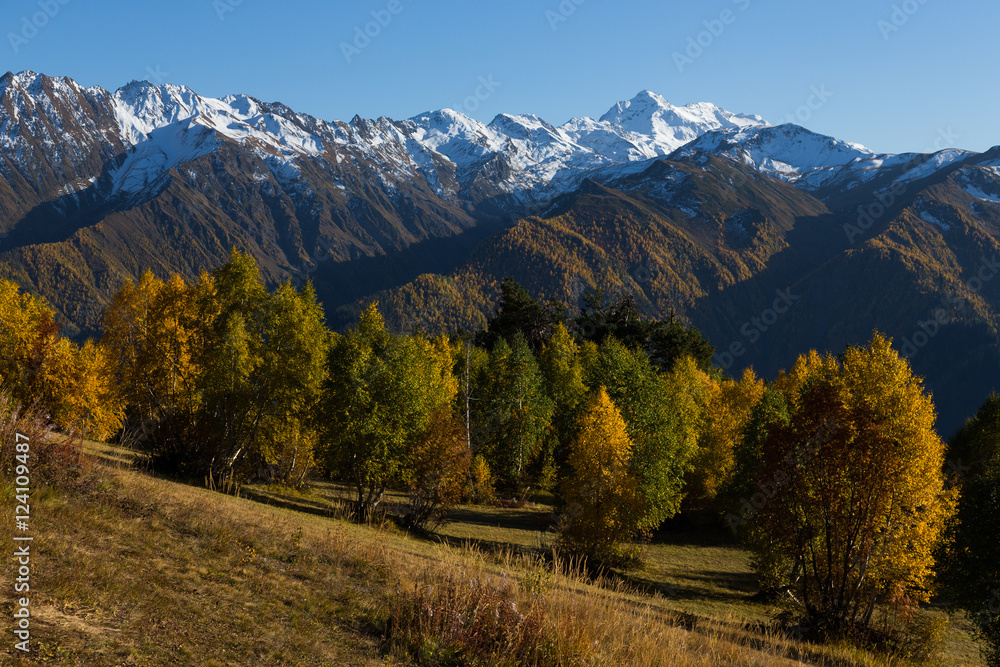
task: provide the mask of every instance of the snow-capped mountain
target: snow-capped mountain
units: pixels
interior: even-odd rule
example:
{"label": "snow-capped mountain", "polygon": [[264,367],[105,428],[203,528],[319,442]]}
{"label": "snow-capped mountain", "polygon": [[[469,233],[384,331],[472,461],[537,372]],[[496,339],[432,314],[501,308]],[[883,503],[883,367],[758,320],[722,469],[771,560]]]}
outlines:
{"label": "snow-capped mountain", "polygon": [[809,187],[817,187],[837,176],[844,167],[876,157],[875,153],[861,145],[843,141],[815,133],[795,125],[786,124],[781,126],[753,127],[732,131],[717,131],[708,133],[687,144],[682,150],[682,154],[690,155],[698,153],[726,155],[751,166],[758,170],[786,181]]}
{"label": "snow-capped mountain", "polygon": [[448,109],[419,115],[399,124],[418,145],[448,157],[462,174],[473,174],[478,164],[489,158],[497,158],[510,167],[509,175],[502,184],[506,192],[522,199],[545,199],[572,189],[595,169],[623,163],[642,161],[665,156],[705,133],[714,130],[734,130],[768,125],[761,117],[735,114],[706,103],[675,107],[655,93],[643,91],[631,100],[618,103],[599,120],[586,117],[575,118],[560,126],[554,126],[537,116],[500,114],[487,125]]}
{"label": "snow-capped mountain", "polygon": [[[243,94],[217,99],[204,97],[183,86],[133,82],[112,93],[97,87],[84,89],[68,78],[52,78],[26,71],[2,78],[6,114],[0,134],[4,152],[24,174],[39,157],[25,143],[29,137],[38,138],[60,158],[64,151],[79,158],[92,151],[130,154],[108,170],[105,195],[138,195],[158,188],[171,169],[215,151],[226,138],[248,148],[268,164],[275,177],[286,182],[297,179],[299,159],[317,157],[337,160],[334,155],[344,149],[377,165],[387,180],[422,176],[438,194],[456,198],[488,168],[496,191],[523,201],[551,196],[577,185],[589,170],[618,163],[662,157],[707,131],[765,126],[761,117],[734,114],[705,103],[676,108],[658,95],[644,91],[631,100],[618,103],[599,120],[576,118],[558,128],[535,116],[499,114],[489,125],[448,109],[422,114],[403,121],[354,119],[350,123],[321,121],[278,104],[266,104]],[[14,131],[15,125],[28,124],[29,132]],[[96,183],[99,173],[80,174]],[[457,188],[448,188],[453,175],[458,176]]]}
{"label": "snow-capped mountain", "polygon": [[654,157],[670,153],[707,132],[715,130],[742,130],[769,125],[762,117],[754,115],[735,114],[708,103],[694,103],[681,107],[673,106],[661,96],[649,91],[643,91],[631,100],[618,103],[599,119],[601,123],[621,129],[629,139],[635,142],[646,157]]}
{"label": "snow-capped mountain", "polygon": [[[718,154],[749,164],[761,172],[812,190],[843,183],[861,184],[890,168],[909,164],[912,172],[900,178],[919,178],[969,156],[956,150],[928,158],[915,155],[878,155],[863,146],[820,135],[794,125],[769,126],[761,116],[732,113],[706,102],[675,107],[658,94],[644,90],[630,100],[618,102],[599,119],[577,117],[557,127],[534,115],[500,114],[487,124],[447,108],[398,121],[385,118],[326,121],[244,95],[232,95],[219,99],[204,97],[183,86],[133,82],[112,93],[98,87],[84,88],[69,79],[24,72],[0,78],[0,145],[7,160],[0,172],[9,182],[13,170],[36,185],[38,204],[71,193],[103,200],[147,201],[167,185],[172,169],[217,152],[225,141],[234,143],[261,161],[276,184],[299,200],[304,193],[334,189],[347,201],[376,189],[391,200],[415,187],[471,214],[508,214],[570,192],[585,179],[618,176],[644,169],[642,162],[671,155]],[[301,174],[303,166],[311,162],[325,174],[321,183]],[[38,173],[38,164],[45,164],[52,173]]]}
{"label": "snow-capped mountain", "polygon": [[[440,244],[455,243],[467,250],[485,235],[526,215],[550,211],[588,181],[642,193],[694,220],[715,214],[693,194],[692,174],[711,157],[749,167],[763,179],[775,177],[825,201],[895,179],[911,183],[974,163],[980,156],[952,149],[933,154],[879,155],[863,147],[790,125],[771,126],[760,116],[733,113],[705,102],[678,107],[649,90],[613,105],[601,118],[576,117],[558,126],[531,114],[499,114],[487,124],[447,108],[403,119],[324,120],[242,94],[211,99],[180,85],[132,82],[113,92],[27,71],[0,76],[0,258],[23,283],[41,291],[54,265],[65,268],[64,289],[95,295],[88,306],[67,298],[65,318],[93,328],[99,316],[103,292],[150,266],[191,275],[222,262],[233,244],[252,251],[269,282],[302,277],[361,258],[372,261],[422,247],[423,259],[404,270],[417,271],[427,257],[441,258]],[[966,193],[985,206],[995,190],[985,172],[968,176]],[[349,271],[335,282],[339,303],[372,287]],[[389,276],[401,266],[382,266]]]}

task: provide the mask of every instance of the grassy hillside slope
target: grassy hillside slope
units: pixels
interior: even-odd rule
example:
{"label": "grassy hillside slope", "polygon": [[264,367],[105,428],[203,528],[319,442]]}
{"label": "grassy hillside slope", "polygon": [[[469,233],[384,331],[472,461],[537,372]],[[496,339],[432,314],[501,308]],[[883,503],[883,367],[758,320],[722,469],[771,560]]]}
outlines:
{"label": "grassy hillside slope", "polygon": [[[905,665],[848,647],[810,644],[768,618],[772,610],[749,600],[750,582],[745,554],[733,546],[677,540],[656,541],[647,547],[648,563],[645,569],[587,582],[569,564],[550,563],[531,547],[546,546],[538,535],[549,507],[537,505],[520,510],[463,507],[439,538],[457,544],[472,540],[472,549],[409,536],[391,527],[362,527],[332,517],[337,489],[322,484],[305,496],[259,488],[249,493],[283,504],[281,508],[158,479],[119,466],[95,465],[88,481],[72,490],[42,489],[33,497],[32,656],[16,658],[9,642],[0,652],[6,665],[364,665],[375,664],[714,665]],[[959,622],[952,622],[934,664],[975,664],[976,652]],[[4,483],[0,537],[9,544],[14,491]],[[13,609],[12,590],[4,585],[0,606],[8,619]]]}

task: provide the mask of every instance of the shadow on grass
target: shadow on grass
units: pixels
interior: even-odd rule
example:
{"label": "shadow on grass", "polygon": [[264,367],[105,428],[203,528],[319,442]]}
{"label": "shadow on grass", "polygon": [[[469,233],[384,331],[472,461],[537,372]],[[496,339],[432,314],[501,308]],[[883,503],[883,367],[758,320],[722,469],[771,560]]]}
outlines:
{"label": "shadow on grass", "polygon": [[503,529],[523,530],[532,532],[545,531],[555,522],[550,509],[543,506],[536,509],[509,509],[496,507],[476,508],[466,506],[448,511],[449,522],[471,525],[490,526],[497,526]]}
{"label": "shadow on grass", "polygon": [[609,578],[614,578],[647,594],[659,594],[672,599],[710,601],[732,603],[747,603],[757,591],[757,583],[752,573],[736,573],[707,570],[672,574],[667,582],[638,573],[622,572],[613,570],[605,575]]}

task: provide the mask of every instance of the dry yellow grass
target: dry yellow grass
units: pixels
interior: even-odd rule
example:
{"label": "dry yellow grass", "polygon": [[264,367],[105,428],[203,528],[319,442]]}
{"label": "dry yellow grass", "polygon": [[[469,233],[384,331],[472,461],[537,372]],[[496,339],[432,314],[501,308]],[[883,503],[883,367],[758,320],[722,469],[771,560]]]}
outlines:
{"label": "dry yellow grass", "polygon": [[[536,556],[489,553],[449,547],[411,538],[393,529],[376,529],[223,495],[100,464],[98,490],[84,494],[48,491],[33,498],[33,656],[16,662],[10,641],[0,653],[11,664],[99,665],[345,665],[412,664],[422,656],[427,664],[470,664],[471,654],[450,663],[430,661],[448,656],[440,642],[414,646],[393,623],[403,605],[428,599],[450,583],[467,596],[472,582],[522,611],[537,608],[543,649],[538,660],[547,664],[624,665],[897,665],[849,647],[809,645],[734,613],[711,618],[677,612],[665,598],[643,594],[617,581],[588,582],[568,564],[543,562]],[[8,485],[2,495],[0,540],[9,545],[13,503]],[[1,613],[10,619],[13,591],[4,585]],[[484,662],[500,662],[507,656],[497,654]]]}

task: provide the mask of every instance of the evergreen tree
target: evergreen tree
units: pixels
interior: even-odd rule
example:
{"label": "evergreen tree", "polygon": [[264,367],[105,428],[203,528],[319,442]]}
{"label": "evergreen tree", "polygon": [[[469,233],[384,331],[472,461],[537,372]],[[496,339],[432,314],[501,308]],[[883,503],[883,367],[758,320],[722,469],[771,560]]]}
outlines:
{"label": "evergreen tree", "polygon": [[623,292],[610,300],[602,289],[587,289],[583,294],[581,311],[575,319],[575,329],[582,338],[600,344],[610,337],[614,337],[627,347],[641,349],[649,354],[654,365],[661,370],[669,371],[678,360],[684,357],[693,357],[699,368],[706,372],[712,371],[712,356],[716,351],[694,326],[686,326],[677,319],[673,313],[664,321],[649,320],[642,317],[633,293]]}
{"label": "evergreen tree", "polygon": [[556,325],[565,319],[565,306],[554,300],[544,303],[532,298],[520,284],[508,277],[501,283],[501,299],[495,315],[489,320],[486,330],[480,333],[477,339],[477,343],[491,349],[501,338],[511,343],[517,334],[521,334],[531,350],[538,351],[548,342],[554,332]]}
{"label": "evergreen tree", "polygon": [[1000,396],[992,394],[953,439],[949,449],[949,468],[946,473],[962,492],[957,515],[948,530],[948,538],[940,556],[942,567],[941,579],[954,606],[965,610],[983,644],[985,662],[992,667],[1000,666],[1000,538],[1000,407]]}

